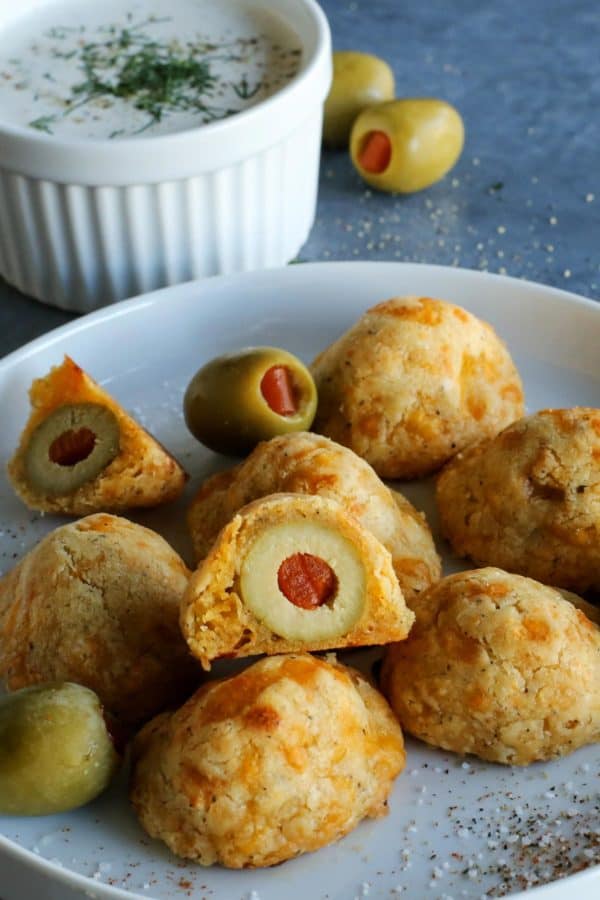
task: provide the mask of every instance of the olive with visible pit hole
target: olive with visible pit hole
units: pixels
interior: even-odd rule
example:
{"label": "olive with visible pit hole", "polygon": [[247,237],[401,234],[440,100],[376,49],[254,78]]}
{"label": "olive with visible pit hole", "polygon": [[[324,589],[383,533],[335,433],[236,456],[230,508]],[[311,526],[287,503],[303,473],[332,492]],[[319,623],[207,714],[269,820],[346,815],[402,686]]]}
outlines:
{"label": "olive with visible pit hole", "polygon": [[242,454],[251,450],[258,442],[285,433],[308,430],[312,424],[317,407],[317,392],[311,373],[298,358],[285,350],[269,347],[252,347],[212,359],[196,373],[187,387],[184,398],[184,413],[186,424],[193,435],[202,443],[213,450],[230,454]]}
{"label": "olive with visible pit hole", "polygon": [[106,789],[119,765],[120,760],[99,699],[91,689],[69,682],[57,682],[23,689],[0,699],[0,813],[12,815],[45,815],[63,812],[87,804]]}
{"label": "olive with visible pit hole", "polygon": [[25,452],[25,475],[31,487],[37,491],[57,496],[73,493],[83,485],[95,479],[112,461],[120,451],[120,430],[118,420],[111,410],[101,404],[91,403],[74,404],[66,404],[55,409],[37,427],[32,434]]}

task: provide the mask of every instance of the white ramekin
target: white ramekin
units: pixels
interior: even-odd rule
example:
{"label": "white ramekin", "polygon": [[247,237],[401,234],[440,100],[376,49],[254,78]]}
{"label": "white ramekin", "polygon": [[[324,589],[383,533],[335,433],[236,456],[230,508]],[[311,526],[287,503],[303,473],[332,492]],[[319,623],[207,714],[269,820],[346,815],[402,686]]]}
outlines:
{"label": "white ramekin", "polygon": [[[46,303],[75,312],[86,312],[116,300],[194,278],[283,265],[293,259],[306,239],[314,219],[317,192],[323,103],[331,81],[331,41],[326,17],[313,0],[262,0],[263,7],[279,13],[296,32],[304,49],[299,75],[270,98],[229,118],[175,134],[123,140],[66,140],[0,121],[0,274],[18,289]],[[0,0],[0,30],[15,19],[15,4]],[[19,0],[18,16],[44,5],[44,0]]]}

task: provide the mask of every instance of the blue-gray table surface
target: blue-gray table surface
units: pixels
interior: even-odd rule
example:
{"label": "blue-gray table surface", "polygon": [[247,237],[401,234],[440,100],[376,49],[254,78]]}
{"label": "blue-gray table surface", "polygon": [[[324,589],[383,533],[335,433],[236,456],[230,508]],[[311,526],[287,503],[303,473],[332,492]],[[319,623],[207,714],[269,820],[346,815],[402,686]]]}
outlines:
{"label": "blue-gray table surface", "polygon": [[[466,122],[466,145],[459,163],[442,182],[414,195],[401,197],[370,191],[355,172],[345,152],[323,152],[321,164],[320,189],[315,225],[298,258],[303,261],[368,259],[433,263],[503,273],[564,288],[600,300],[600,4],[591,0],[380,0],[321,0],[331,26],[334,48],[364,50],[386,58],[395,71],[398,96],[432,96],[446,99],[458,108]],[[0,279],[0,357],[74,316],[23,296]]]}

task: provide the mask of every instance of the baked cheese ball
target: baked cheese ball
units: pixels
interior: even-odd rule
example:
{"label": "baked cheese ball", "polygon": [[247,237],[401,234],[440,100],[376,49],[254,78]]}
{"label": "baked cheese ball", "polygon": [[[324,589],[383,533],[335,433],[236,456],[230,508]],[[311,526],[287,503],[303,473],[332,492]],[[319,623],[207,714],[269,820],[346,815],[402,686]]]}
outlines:
{"label": "baked cheese ball", "polygon": [[385,700],[360,674],[333,661],[295,654],[265,658],[233,678],[204,685],[178,712],[164,714],[148,724],[135,739],[130,798],[143,828],[153,837],[162,839],[175,854],[207,866],[217,863],[232,868],[270,866],[334,842],[355,828],[363,818],[383,816],[394,779],[404,769],[405,757],[401,730]]}
{"label": "baked cheese ball", "polygon": [[191,578],[181,603],[181,628],[191,650],[207,670],[216,658],[328,649],[386,643],[405,638],[414,619],[396,579],[389,551],[336,501],[324,497],[299,494],[273,494],[244,506],[220,532],[210,551]]}
{"label": "baked cheese ball", "polygon": [[66,355],[63,363],[53,368],[46,377],[35,379],[30,388],[31,413],[20,439],[19,445],[7,468],[9,478],[16,492],[29,508],[50,513],[82,516],[96,512],[120,512],[131,508],[155,506],[177,498],[185,486],[187,475],[177,461],[104,390]]}
{"label": "baked cheese ball", "polygon": [[190,574],[177,553],[156,532],[110,514],[95,514],[52,531],[0,581],[0,677],[11,690],[49,681],[74,681],[95,691],[106,708],[126,725],[142,722],[184,697],[197,685],[199,668],[190,655],[179,629],[179,604]]}
{"label": "baked cheese ball", "polygon": [[322,436],[304,432],[277,437],[259,444],[246,460],[231,470],[216,474],[204,482],[189,508],[188,521],[197,558],[201,560],[207,553],[219,531],[241,507],[254,500],[272,493],[285,492],[319,495],[338,501],[390,551],[396,575],[408,604],[413,595],[427,588],[441,576],[441,564],[426,520],[401,494],[392,491],[382,483],[372,468],[352,451]]}
{"label": "baked cheese ball", "polygon": [[416,622],[407,641],[388,649],[382,671],[382,688],[403,727],[418,738],[443,749],[472,754],[494,762],[522,765],[565,755],[584,745],[600,741],[600,628],[587,617],[584,604],[577,608],[558,590],[496,568],[485,568],[448,576],[418,598]]}
{"label": "baked cheese ball", "polygon": [[440,475],[437,485],[437,499],[443,532],[459,555],[471,557],[477,564],[489,564],[532,577],[542,582],[578,591],[600,588],[600,409],[577,407],[570,409],[547,409],[515,422],[494,438],[467,449],[453,460]]}
{"label": "baked cheese ball", "polygon": [[439,299],[412,296],[392,298],[369,309],[354,326],[320,354],[311,366],[320,399],[313,429],[354,450],[384,478],[417,478],[433,472],[468,444],[495,434],[524,413],[521,379],[507,349],[491,326],[459,307]]}

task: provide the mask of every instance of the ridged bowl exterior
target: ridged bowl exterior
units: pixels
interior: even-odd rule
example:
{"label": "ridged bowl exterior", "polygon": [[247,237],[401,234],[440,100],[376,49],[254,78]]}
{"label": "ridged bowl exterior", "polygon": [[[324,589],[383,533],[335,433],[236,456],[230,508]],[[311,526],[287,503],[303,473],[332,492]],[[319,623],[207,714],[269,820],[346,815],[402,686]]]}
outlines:
{"label": "ridged bowl exterior", "polygon": [[0,274],[21,291],[46,303],[75,312],[87,312],[111,302],[173,284],[212,275],[279,266],[292,260],[304,242],[314,219],[317,191],[322,107],[283,141],[234,165],[184,179],[124,186],[85,186],[42,180],[0,169]]}

